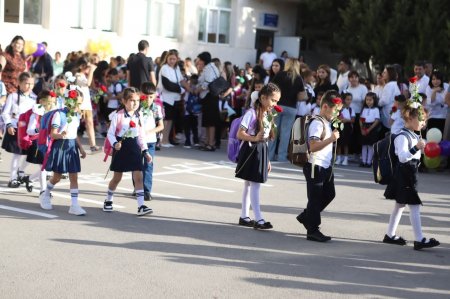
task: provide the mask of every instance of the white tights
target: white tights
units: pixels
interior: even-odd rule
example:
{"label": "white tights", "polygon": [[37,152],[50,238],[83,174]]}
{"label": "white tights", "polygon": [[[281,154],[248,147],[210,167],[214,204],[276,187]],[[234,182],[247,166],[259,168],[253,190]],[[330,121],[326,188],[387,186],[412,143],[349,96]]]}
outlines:
{"label": "white tights", "polygon": [[[18,171],[24,171],[26,167],[27,167],[29,163],[26,161],[26,157],[25,155],[13,154],[11,162],[11,164],[10,171],[11,169],[10,176],[10,180],[16,180]],[[19,163],[21,159],[22,157],[22,161],[20,166],[19,168]]]}
{"label": "white tights", "polygon": [[[421,223],[420,212],[420,205],[408,205],[410,210],[410,220],[415,236],[415,240],[421,242],[423,238]],[[402,215],[405,205],[396,203],[393,211],[390,217],[389,225],[388,226],[387,235],[392,238],[394,236]]]}
{"label": "white tights", "polygon": [[371,145],[363,145],[362,148],[362,162],[367,164],[371,164],[372,162],[373,155],[374,151],[373,150],[373,146]]}
{"label": "white tights", "polygon": [[260,191],[260,183],[245,181],[244,186],[242,200],[242,205],[241,218],[249,217],[249,210],[251,205],[254,215],[256,221],[263,219],[260,208],[260,201],[259,197]]}
{"label": "white tights", "polygon": [[[46,180],[47,173],[45,169],[41,171],[40,169],[39,170],[34,173],[30,176],[30,181],[32,182],[36,182],[34,181],[39,180],[40,186],[40,190],[43,191],[46,189],[47,185],[47,178]],[[39,169],[40,167],[40,165],[39,164]]]}

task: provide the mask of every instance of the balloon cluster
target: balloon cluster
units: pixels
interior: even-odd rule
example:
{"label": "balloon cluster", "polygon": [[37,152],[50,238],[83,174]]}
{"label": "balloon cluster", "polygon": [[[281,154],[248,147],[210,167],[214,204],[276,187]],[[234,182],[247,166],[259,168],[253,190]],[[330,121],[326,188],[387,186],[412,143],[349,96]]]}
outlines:
{"label": "balloon cluster", "polygon": [[41,43],[37,43],[33,41],[26,41],[25,44],[24,48],[24,52],[26,56],[31,55],[33,55],[33,57],[39,57],[45,54],[46,50],[46,47]]}
{"label": "balloon cluster", "polygon": [[113,51],[112,46],[109,40],[103,39],[96,40],[98,41],[90,40],[88,41],[87,48],[88,52],[97,54],[103,59],[113,54]]}
{"label": "balloon cluster", "polygon": [[441,156],[450,157],[450,141],[446,140],[442,140],[442,134],[440,130],[436,128],[433,128],[428,131],[426,135],[427,141],[424,151],[424,163],[427,168],[432,169],[439,167],[441,160]]}

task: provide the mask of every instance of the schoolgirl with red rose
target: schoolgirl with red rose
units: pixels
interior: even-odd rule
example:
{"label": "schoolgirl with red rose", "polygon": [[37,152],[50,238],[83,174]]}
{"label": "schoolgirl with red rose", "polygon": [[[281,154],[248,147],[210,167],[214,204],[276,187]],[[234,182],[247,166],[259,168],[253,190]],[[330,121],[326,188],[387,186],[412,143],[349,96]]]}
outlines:
{"label": "schoolgirl with red rose", "polygon": [[[237,137],[241,142],[235,176],[244,180],[244,188],[242,198],[242,209],[238,224],[244,226],[252,227],[255,229],[273,229],[272,223],[264,221],[260,208],[260,191],[261,183],[266,183],[271,167],[268,155],[268,140],[272,138],[277,134],[274,131],[274,117],[271,111],[280,99],[281,92],[277,85],[268,82],[260,91],[257,99],[252,107],[248,109],[242,119],[240,127],[237,133]],[[250,204],[254,213],[255,220],[252,220],[249,215]],[[281,107],[277,107],[277,112],[282,112]]]}
{"label": "schoolgirl with red rose", "polygon": [[144,205],[143,171],[143,155],[148,164],[152,162],[152,157],[148,152],[147,144],[145,142],[144,122],[138,110],[140,102],[140,93],[138,89],[132,87],[124,89],[123,96],[123,100],[124,108],[117,111],[112,118],[110,126],[108,130],[107,137],[113,148],[110,170],[114,172],[108,186],[107,196],[104,203],[103,211],[108,212],[113,212],[113,200],[114,192],[121,180],[124,172],[132,172],[133,181],[134,181],[138,206],[137,215],[140,216],[147,214],[152,213],[152,209]]}
{"label": "schoolgirl with red rose", "polygon": [[364,101],[364,105],[359,119],[361,131],[362,139],[362,160],[359,167],[371,167],[372,163],[373,153],[373,144],[377,142],[379,136],[378,132],[380,121],[380,111],[378,107],[378,98],[374,92],[367,93]]}
{"label": "schoolgirl with red rose", "polygon": [[44,155],[43,165],[42,168],[53,173],[52,177],[48,180],[45,192],[41,193],[39,197],[41,208],[47,210],[52,210],[51,197],[51,192],[55,186],[61,179],[63,174],[69,173],[71,204],[69,213],[77,216],[81,216],[86,214],[85,210],[78,205],[78,174],[81,170],[80,153],[82,158],[86,158],[86,153],[82,147],[77,131],[80,123],[81,116],[79,113],[79,107],[83,100],[81,90],[76,89],[75,85],[71,85],[70,91],[66,91],[65,95],[66,101],[66,108],[63,110],[56,110],[53,114],[49,120],[51,124],[50,135],[51,140],[49,153]]}

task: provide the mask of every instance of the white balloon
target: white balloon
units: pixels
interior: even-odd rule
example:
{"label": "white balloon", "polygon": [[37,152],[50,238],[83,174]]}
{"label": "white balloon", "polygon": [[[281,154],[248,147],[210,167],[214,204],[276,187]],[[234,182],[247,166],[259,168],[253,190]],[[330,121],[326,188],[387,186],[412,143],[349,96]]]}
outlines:
{"label": "white balloon", "polygon": [[435,128],[433,128],[427,131],[426,137],[428,142],[434,142],[438,143],[441,141],[442,137],[442,133],[439,129]]}

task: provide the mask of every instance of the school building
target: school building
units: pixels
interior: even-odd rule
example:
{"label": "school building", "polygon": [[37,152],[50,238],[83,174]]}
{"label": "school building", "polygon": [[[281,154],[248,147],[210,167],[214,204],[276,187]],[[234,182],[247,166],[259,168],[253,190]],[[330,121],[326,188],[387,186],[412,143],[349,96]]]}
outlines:
{"label": "school building", "polygon": [[224,61],[228,60],[241,66],[248,62],[254,63],[258,55],[268,43],[273,44],[275,52],[280,55],[282,50],[287,50],[289,54],[295,56],[299,54],[301,40],[296,35],[298,4],[301,0],[0,0],[0,43],[4,49],[15,35],[22,35],[24,39],[36,42],[46,41],[48,45],[48,52],[53,56],[56,51],[60,51],[63,55],[74,50],[88,51],[90,42],[112,50],[112,56],[120,55],[127,58],[130,53],[137,52],[137,42],[144,38],[150,42],[150,55],[154,58],[160,55],[162,51],[174,48],[179,50],[181,57],[193,57],[205,50]]}

